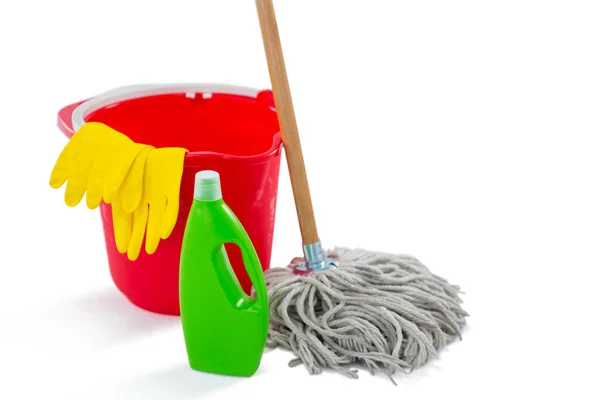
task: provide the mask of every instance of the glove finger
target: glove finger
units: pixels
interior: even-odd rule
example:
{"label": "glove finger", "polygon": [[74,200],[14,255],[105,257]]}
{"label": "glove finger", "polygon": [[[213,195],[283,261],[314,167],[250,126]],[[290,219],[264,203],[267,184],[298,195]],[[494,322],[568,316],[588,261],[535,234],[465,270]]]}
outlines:
{"label": "glove finger", "polygon": [[185,155],[188,151],[182,148],[171,148],[170,165],[172,176],[168,183],[168,188],[166,193],[167,199],[167,204],[161,227],[161,238],[165,239],[169,237],[176,224],[179,211],[179,201],[181,181],[184,165],[184,159]]}
{"label": "glove finger", "polygon": [[179,210],[179,197],[177,196],[168,198],[166,206],[165,211],[162,222],[161,229],[161,238],[166,239],[170,236],[176,224],[178,216]]}
{"label": "glove finger", "polygon": [[108,170],[113,159],[112,149],[103,148],[98,153],[91,169],[87,183],[86,202],[88,209],[94,209],[99,206],[100,202],[102,201],[104,184]]}
{"label": "glove finger", "polygon": [[142,200],[142,196],[144,188],[144,175],[147,157],[151,149],[149,146],[140,151],[126,176],[124,181],[122,184],[120,192],[120,196],[124,209],[129,212],[135,211]]}
{"label": "glove finger", "polygon": [[98,149],[97,145],[93,145],[88,148],[83,149],[77,154],[69,172],[70,175],[65,192],[65,202],[68,206],[75,207],[81,200],[86,190],[89,176],[94,160],[97,154]]}
{"label": "glove finger", "polygon": [[160,198],[150,203],[145,247],[147,253],[151,255],[156,251],[160,240],[161,228],[166,205],[166,199]]}
{"label": "glove finger", "polygon": [[133,213],[133,228],[131,238],[127,252],[129,260],[134,261],[138,258],[144,237],[145,232],[148,218],[148,205],[145,203],[141,203],[138,207]]}
{"label": "glove finger", "polygon": [[112,211],[114,230],[115,240],[118,251],[122,254],[127,253],[132,233],[132,220],[133,214],[125,212],[125,210],[121,207],[120,202],[115,202],[112,206]]}
{"label": "glove finger", "polygon": [[[145,162],[145,157],[141,153],[150,146],[135,144],[125,146],[119,158],[111,167],[105,181],[104,188],[104,200],[107,204],[115,201],[121,188],[128,185],[128,176],[132,174],[132,169],[141,169],[143,174]],[[133,212],[139,203],[141,196],[129,201],[125,211]],[[138,171],[133,173],[133,176],[137,176]],[[136,166],[139,162],[142,165]],[[133,180],[136,181],[137,177]]]}
{"label": "glove finger", "polygon": [[145,189],[144,184],[144,177],[147,159],[152,147],[147,147],[139,153],[134,164],[128,174],[124,185],[121,192],[121,196],[125,210],[132,212],[135,210],[142,201],[142,197]]}
{"label": "glove finger", "polygon": [[49,183],[52,188],[60,188],[65,183],[69,176],[70,169],[76,157],[81,142],[77,134],[70,139],[61,152],[52,170]]}

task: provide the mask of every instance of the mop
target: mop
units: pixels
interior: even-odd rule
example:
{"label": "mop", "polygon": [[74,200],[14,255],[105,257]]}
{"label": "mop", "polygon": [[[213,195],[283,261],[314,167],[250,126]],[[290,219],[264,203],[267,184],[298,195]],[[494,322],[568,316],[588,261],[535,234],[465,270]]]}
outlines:
{"label": "mop", "polygon": [[269,269],[265,274],[269,299],[270,325],[267,346],[288,349],[297,357],[288,364],[294,366],[303,364],[311,374],[319,374],[325,369],[332,369],[352,378],[358,378],[358,365],[373,373],[384,373],[395,383],[393,376],[396,372],[412,372],[437,356],[440,349],[460,337],[468,315],[461,306],[460,288],[432,273],[416,257],[340,247],[324,252],[317,230],[278,29],[272,0],[256,0],[256,4],[272,87],[281,130],[302,238],[304,257],[293,259],[289,266]]}

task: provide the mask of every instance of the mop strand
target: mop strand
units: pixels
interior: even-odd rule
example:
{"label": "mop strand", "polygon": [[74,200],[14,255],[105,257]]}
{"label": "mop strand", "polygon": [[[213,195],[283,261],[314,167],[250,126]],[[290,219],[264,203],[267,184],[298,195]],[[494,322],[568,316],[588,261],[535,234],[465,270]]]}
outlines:
{"label": "mop strand", "polygon": [[320,374],[326,367],[357,379],[358,372],[352,365],[364,365],[372,374],[383,372],[391,378],[398,371],[409,373],[437,356],[437,351],[461,336],[461,330],[465,325],[468,314],[461,308],[460,288],[433,274],[414,257],[355,249],[337,248],[329,254],[340,261],[340,267],[313,275],[295,275],[291,267],[270,269],[265,273],[270,305],[270,326],[267,346],[273,348],[279,346],[293,352],[298,357],[290,362],[290,366],[304,364],[311,374]]}

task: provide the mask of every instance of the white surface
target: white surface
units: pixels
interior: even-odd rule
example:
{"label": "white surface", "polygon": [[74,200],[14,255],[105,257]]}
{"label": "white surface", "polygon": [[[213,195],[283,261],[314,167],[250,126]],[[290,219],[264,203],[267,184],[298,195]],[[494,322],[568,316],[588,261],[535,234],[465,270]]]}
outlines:
{"label": "white surface", "polygon": [[[66,141],[56,127],[56,112],[62,106],[118,86],[162,82],[226,82],[254,87],[270,86],[253,1],[88,1],[0,1],[0,117],[3,139],[0,149],[1,192],[0,367],[0,399],[329,399],[520,399],[549,398],[597,399],[600,269],[600,4],[596,1],[339,1],[329,0],[275,1],[321,237],[327,247],[336,244],[415,254],[435,272],[464,287],[466,308],[471,314],[463,341],[450,346],[437,361],[411,375],[398,377],[399,387],[363,372],[357,381],[331,373],[310,377],[302,367],[288,368],[289,352],[267,352],[256,377],[240,380],[189,371],[178,319],[148,314],[129,304],[114,288],[107,269],[99,212],[64,206],[63,191],[48,187],[49,171]],[[302,253],[289,181],[283,162],[272,264],[282,265]],[[369,205],[353,194],[356,182],[367,179],[380,197]]]}

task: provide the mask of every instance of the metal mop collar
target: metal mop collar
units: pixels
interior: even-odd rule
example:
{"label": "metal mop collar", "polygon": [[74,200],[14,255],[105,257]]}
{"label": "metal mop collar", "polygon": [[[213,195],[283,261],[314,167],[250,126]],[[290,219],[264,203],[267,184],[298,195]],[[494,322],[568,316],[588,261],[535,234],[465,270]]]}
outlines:
{"label": "metal mop collar", "polygon": [[391,378],[397,371],[410,372],[436,357],[438,350],[460,337],[467,313],[461,308],[460,288],[433,274],[414,257],[355,249],[337,248],[325,255],[319,243],[305,247],[305,262],[294,261],[287,268],[272,268],[265,273],[270,303],[270,325],[268,347],[283,347],[298,356],[290,362],[290,366],[304,364],[312,374],[319,374],[326,368],[330,368],[356,379],[359,373],[352,365],[362,365],[372,373],[383,372]]}

